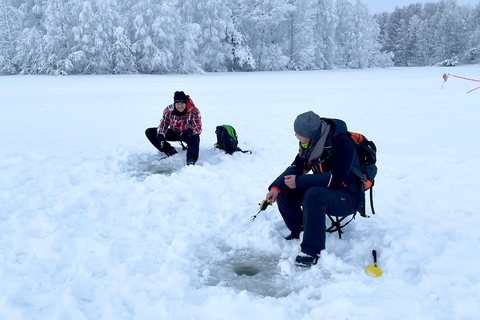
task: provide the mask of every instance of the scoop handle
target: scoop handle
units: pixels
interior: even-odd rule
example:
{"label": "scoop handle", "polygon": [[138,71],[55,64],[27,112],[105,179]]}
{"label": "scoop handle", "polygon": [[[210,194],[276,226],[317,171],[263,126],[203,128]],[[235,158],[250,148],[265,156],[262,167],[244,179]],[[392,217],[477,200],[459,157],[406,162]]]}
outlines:
{"label": "scoop handle", "polygon": [[260,206],[260,211],[263,211],[267,209],[270,204],[270,200],[264,200],[259,204]]}
{"label": "scoop handle", "polygon": [[376,250],[372,250],[373,260],[374,258],[374,263],[376,266],[377,262],[377,255]]}

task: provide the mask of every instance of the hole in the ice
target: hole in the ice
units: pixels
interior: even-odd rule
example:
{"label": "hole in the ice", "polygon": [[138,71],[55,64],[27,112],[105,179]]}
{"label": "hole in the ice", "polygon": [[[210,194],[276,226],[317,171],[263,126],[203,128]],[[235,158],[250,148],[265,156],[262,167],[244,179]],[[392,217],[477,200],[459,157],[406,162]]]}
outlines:
{"label": "hole in the ice", "polygon": [[254,276],[255,275],[259,273],[261,271],[257,268],[252,266],[248,266],[240,265],[242,266],[238,266],[234,267],[234,272],[238,275]]}

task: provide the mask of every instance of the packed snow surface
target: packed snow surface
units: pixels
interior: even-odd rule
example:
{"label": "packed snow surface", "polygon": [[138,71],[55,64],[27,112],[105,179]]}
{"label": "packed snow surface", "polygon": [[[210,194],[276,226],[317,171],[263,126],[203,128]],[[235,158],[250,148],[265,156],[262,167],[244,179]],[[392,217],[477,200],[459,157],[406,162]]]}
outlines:
{"label": "packed snow surface", "polygon": [[[478,319],[480,312],[480,223],[478,185],[480,178],[480,89],[466,94],[480,83],[451,77],[441,90],[444,72],[479,80],[480,65],[450,68],[404,68],[291,72],[221,73],[198,75],[52,76],[0,76],[0,319],[390,319]],[[299,146],[292,129],[296,115],[309,110],[346,121],[351,131],[361,132],[377,144],[379,172],[374,190],[376,215],[358,217],[346,227],[342,239],[335,234],[327,234],[327,247],[316,266],[306,269],[293,265],[301,240],[285,241],[287,230],[275,204],[251,222],[250,217],[257,212],[271,182],[292,162]],[[176,89],[188,93],[202,113],[203,127],[198,165],[185,166],[185,153],[177,143],[178,155],[164,160],[144,136],[145,128],[157,126],[164,108],[171,103]],[[250,154],[236,153],[232,156],[214,148],[216,125],[232,124],[237,131],[241,148],[254,151]],[[373,279],[365,274],[366,266],[373,263],[371,251],[375,248],[383,275]]]}

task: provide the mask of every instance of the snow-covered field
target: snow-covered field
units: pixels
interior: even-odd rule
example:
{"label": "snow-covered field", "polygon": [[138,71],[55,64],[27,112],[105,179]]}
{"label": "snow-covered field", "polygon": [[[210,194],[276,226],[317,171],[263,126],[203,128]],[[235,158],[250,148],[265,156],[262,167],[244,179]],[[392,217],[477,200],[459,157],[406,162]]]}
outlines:
{"label": "snow-covered field", "polygon": [[[478,319],[480,314],[480,204],[477,187],[480,180],[480,89],[469,94],[465,93],[480,84],[451,77],[441,90],[443,72],[476,79],[480,78],[480,66],[450,68],[407,68],[261,73],[224,73],[200,75],[154,75],[49,77],[45,76],[0,76],[0,319],[390,319]],[[374,190],[376,215],[368,219],[359,217],[345,228],[343,239],[330,233],[318,264],[310,269],[299,268],[292,263],[299,251],[299,241],[286,242],[283,237],[288,234],[275,204],[251,223],[250,216],[256,213],[271,181],[289,165],[298,149],[292,126],[296,115],[308,110],[347,121],[350,130],[363,133],[378,144],[379,172]],[[164,108],[171,102],[175,90],[184,90],[202,111],[203,129],[199,162],[193,167],[185,167],[185,152],[174,157],[159,162],[160,155],[144,136],[144,129],[157,126]],[[253,150],[253,154],[228,155],[214,149],[216,125],[231,124],[237,129],[241,148]],[[379,279],[366,276],[365,267],[372,263],[371,250],[376,249],[383,274]],[[255,276],[239,275],[243,269],[258,272]]]}

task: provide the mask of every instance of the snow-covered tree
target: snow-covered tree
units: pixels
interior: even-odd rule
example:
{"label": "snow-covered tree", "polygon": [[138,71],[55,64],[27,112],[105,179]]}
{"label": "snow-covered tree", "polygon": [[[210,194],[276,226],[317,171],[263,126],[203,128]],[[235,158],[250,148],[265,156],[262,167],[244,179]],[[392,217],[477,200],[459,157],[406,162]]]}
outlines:
{"label": "snow-covered tree", "polygon": [[423,65],[425,56],[422,54],[426,49],[426,44],[423,40],[422,42],[424,26],[422,19],[417,15],[413,15],[415,16],[411,17],[408,29],[408,42],[407,47],[408,57],[408,65],[415,66],[419,66]]}
{"label": "snow-covered tree", "polygon": [[113,68],[112,72],[115,74],[131,74],[137,72],[133,55],[131,49],[131,44],[129,40],[123,27],[120,26],[115,29],[113,37],[114,38],[112,54],[112,58]]}
{"label": "snow-covered tree", "polygon": [[[119,45],[118,41],[127,40],[121,37],[115,37],[115,34],[120,23],[117,0],[96,0],[96,27],[94,32],[97,56],[96,69],[95,73],[111,73],[115,67],[114,60],[115,51],[114,50],[114,41]],[[130,40],[126,43],[120,45],[124,46],[130,45]],[[129,51],[123,51],[122,55],[128,55]]]}
{"label": "snow-covered tree", "polygon": [[202,73],[203,71],[200,64],[197,59],[195,53],[197,49],[197,41],[200,34],[200,29],[199,25],[195,24],[183,24],[179,27],[177,38],[174,56],[174,66],[172,71],[175,73]]}
{"label": "snow-covered tree", "polygon": [[467,49],[467,38],[464,34],[466,27],[466,23],[461,10],[457,6],[455,0],[448,0],[446,1],[442,1],[443,8],[443,12],[436,30],[437,56],[442,59],[450,59],[456,57]]}
{"label": "snow-covered tree", "polygon": [[42,64],[43,54],[43,45],[45,6],[45,2],[38,0],[28,0],[24,1],[18,0],[0,0],[0,36],[1,40],[0,51],[0,71],[6,72],[34,74],[39,73],[39,69]]}
{"label": "snow-covered tree", "polygon": [[202,40],[201,35],[201,28],[198,23],[194,22],[195,12],[197,9],[195,5],[197,1],[180,0],[178,4],[179,8],[178,10],[181,24],[176,31],[173,72],[178,73],[202,73],[203,71],[201,67],[200,57],[197,55],[197,51],[199,44]]}
{"label": "snow-covered tree", "polygon": [[76,15],[75,12],[77,1],[66,2],[62,0],[46,0],[44,27],[45,27],[45,34],[43,40],[41,65],[39,67],[39,72],[55,75],[66,75],[72,70],[73,66],[69,58],[73,44],[72,21]]}
{"label": "snow-covered tree", "polygon": [[382,50],[395,54],[395,66],[430,65],[446,60],[451,61],[460,61],[467,63],[474,60],[476,50],[471,40],[480,21],[476,20],[474,10],[469,6],[458,6],[454,0],[444,0],[437,3],[413,4],[403,8],[398,8],[392,13],[388,15],[388,19],[380,19],[377,15],[377,20],[381,25],[380,40],[383,46]]}
{"label": "snow-covered tree", "polygon": [[335,65],[335,53],[336,49],[335,36],[335,32],[338,22],[338,18],[336,14],[333,0],[317,0],[316,10],[315,11],[316,18],[314,37],[314,59],[316,67],[323,69],[333,69]]}
{"label": "snow-covered tree", "polygon": [[99,50],[102,50],[102,45],[99,46],[99,42],[96,37],[96,30],[97,26],[91,2],[89,1],[85,1],[82,6],[82,10],[79,14],[78,23],[72,30],[75,41],[76,42],[72,49],[73,52],[69,55],[69,59],[72,63],[73,68],[72,72],[75,73],[81,72],[90,74],[96,72],[97,62],[96,56]]}
{"label": "snow-covered tree", "polygon": [[285,39],[286,47],[286,51],[288,54],[290,60],[288,66],[289,69],[300,70],[306,70],[315,68],[315,43],[314,39],[315,25],[315,11],[316,0],[290,0],[291,8],[289,14],[289,18],[286,22],[288,27]]}
{"label": "snow-covered tree", "polygon": [[200,29],[200,34],[196,51],[196,56],[201,67],[205,71],[213,72],[239,69],[241,70],[254,67],[251,63],[252,59],[249,49],[243,36],[239,31],[239,25],[233,14],[234,5],[227,0],[200,0],[198,1],[186,1],[182,6],[181,12],[186,12],[185,18],[187,22],[196,24]]}
{"label": "snow-covered tree", "polygon": [[335,54],[335,65],[342,68],[348,67],[354,64],[353,58],[356,42],[356,36],[354,10],[353,5],[347,0],[337,0],[336,5],[336,15],[338,18],[338,25],[335,32],[336,53]]}
{"label": "snow-covered tree", "polygon": [[473,11],[471,16],[472,24],[472,33],[469,39],[468,49],[464,56],[464,62],[473,64],[476,63],[480,63],[480,1],[475,7]]}
{"label": "snow-covered tree", "polygon": [[249,44],[258,70],[286,70],[289,59],[282,50],[281,43],[281,37],[277,32],[277,27],[288,18],[288,14],[292,8],[287,0],[243,0],[239,2],[239,13],[242,20],[243,29],[249,36]]}
{"label": "snow-covered tree", "polygon": [[196,52],[199,63],[203,70],[213,72],[227,70],[227,61],[231,59],[231,46],[227,39],[227,29],[233,25],[231,11],[226,0],[201,0],[193,2],[186,2],[195,10],[186,10],[192,12],[189,22],[198,24],[200,31],[200,35]]}
{"label": "snow-covered tree", "polygon": [[[170,72],[173,64],[173,52],[175,48],[176,35],[179,31],[181,23],[174,6],[172,6],[170,0],[144,0],[138,1],[132,0],[130,10],[130,15],[132,23],[129,27],[132,35],[132,47],[136,59],[139,72],[144,73],[155,73]],[[163,27],[167,28],[164,31]]]}
{"label": "snow-covered tree", "polygon": [[20,20],[21,22],[21,13],[17,8],[13,6],[12,1],[8,0],[1,0],[0,3],[0,72],[14,73],[19,71],[19,66],[15,63],[15,58],[17,54],[17,49],[22,38]]}
{"label": "snow-covered tree", "polygon": [[245,34],[241,30],[241,23],[237,17],[237,16],[232,9],[232,18],[231,16],[232,25],[227,27],[226,34],[226,39],[230,46],[231,52],[227,60],[227,70],[234,71],[250,71],[256,69],[256,65],[250,48],[248,45]]}

